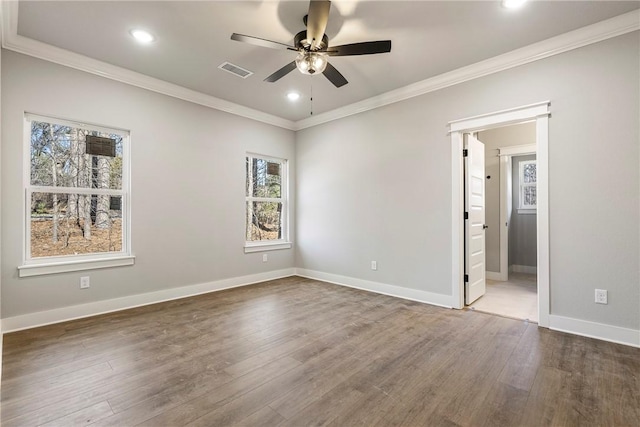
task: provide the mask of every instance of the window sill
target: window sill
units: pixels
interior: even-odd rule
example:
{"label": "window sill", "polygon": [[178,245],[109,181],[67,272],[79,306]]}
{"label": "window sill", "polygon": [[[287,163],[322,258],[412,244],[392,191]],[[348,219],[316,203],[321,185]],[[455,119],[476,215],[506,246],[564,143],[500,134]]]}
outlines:
{"label": "window sill", "polygon": [[19,277],[27,277],[52,274],[79,271],[115,267],[133,265],[135,261],[135,256],[120,256],[118,257],[88,260],[78,260],[55,262],[35,264],[26,264],[18,267]]}
{"label": "window sill", "polygon": [[244,249],[244,253],[251,253],[267,251],[287,249],[290,249],[292,246],[291,242],[275,242],[271,243],[246,243]]}
{"label": "window sill", "polygon": [[536,209],[521,209],[521,208],[517,210],[517,213],[521,215],[523,214],[526,215],[534,215],[538,212],[537,211]]}

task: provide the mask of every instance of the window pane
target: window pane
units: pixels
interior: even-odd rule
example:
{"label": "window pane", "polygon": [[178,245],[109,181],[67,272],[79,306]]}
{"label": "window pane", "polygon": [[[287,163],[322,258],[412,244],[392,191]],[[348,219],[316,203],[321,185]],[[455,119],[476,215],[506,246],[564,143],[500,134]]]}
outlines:
{"label": "window pane", "polygon": [[537,169],[536,166],[538,165],[535,163],[525,163],[523,170],[523,182],[526,183],[536,183],[537,181],[536,173]]}
{"label": "window pane", "polygon": [[275,161],[268,161],[264,159],[248,157],[246,159],[246,195],[252,197],[281,198],[282,170],[283,172],[282,163]]}
{"label": "window pane", "polygon": [[122,205],[120,196],[40,193],[32,193],[30,218],[31,232],[31,258],[66,255],[76,255],[96,253],[122,252]]}
{"label": "window pane", "polygon": [[526,186],[523,188],[524,192],[524,196],[523,205],[526,206],[534,206],[534,208],[537,204],[536,195],[536,187],[534,186]]}
{"label": "window pane", "polygon": [[247,202],[247,241],[260,241],[277,240],[282,238],[282,231],[281,227],[282,221],[282,203],[272,202]]}
{"label": "window pane", "polygon": [[[121,135],[114,135],[67,126],[50,123],[33,121],[31,125],[31,184],[45,186],[118,189],[122,189],[122,163],[123,143]],[[87,154],[87,136],[98,136],[110,139],[114,142],[106,141],[103,146],[108,149],[110,144],[116,156]]]}

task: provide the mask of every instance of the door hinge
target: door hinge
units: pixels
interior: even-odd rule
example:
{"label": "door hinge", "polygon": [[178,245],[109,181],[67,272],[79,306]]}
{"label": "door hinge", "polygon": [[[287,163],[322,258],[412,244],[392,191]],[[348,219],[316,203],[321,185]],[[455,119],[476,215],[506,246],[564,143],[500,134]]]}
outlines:
{"label": "door hinge", "polygon": [[467,282],[469,282],[469,278],[468,274],[465,274],[464,276],[464,280],[465,284]]}
{"label": "door hinge", "polygon": [[468,149],[463,149],[463,157],[467,157],[468,155]]}
{"label": "door hinge", "polygon": [[469,219],[469,214],[468,212],[464,212],[464,218],[465,220]]}

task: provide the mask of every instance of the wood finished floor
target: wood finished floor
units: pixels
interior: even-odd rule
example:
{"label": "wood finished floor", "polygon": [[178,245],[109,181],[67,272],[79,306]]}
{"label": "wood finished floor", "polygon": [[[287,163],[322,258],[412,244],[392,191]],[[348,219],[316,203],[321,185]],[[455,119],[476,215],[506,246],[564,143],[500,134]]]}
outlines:
{"label": "wood finished floor", "polygon": [[50,426],[94,425],[99,426],[295,426],[318,425],[347,426],[486,426],[638,426],[640,422],[640,349],[539,329],[535,324],[476,312],[450,310],[296,277],[289,278],[5,335],[1,397],[2,427],[43,425]]}

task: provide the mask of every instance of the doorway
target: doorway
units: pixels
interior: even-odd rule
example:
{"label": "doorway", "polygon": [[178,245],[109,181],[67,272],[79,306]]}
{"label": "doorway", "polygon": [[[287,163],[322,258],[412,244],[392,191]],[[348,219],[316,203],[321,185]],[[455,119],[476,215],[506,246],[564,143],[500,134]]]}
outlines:
{"label": "doorway", "polygon": [[529,121],[534,122],[536,131],[537,173],[537,184],[536,197],[537,207],[536,232],[537,274],[536,278],[538,293],[537,303],[538,325],[545,327],[549,327],[549,233],[548,210],[548,122],[550,102],[535,104],[450,122],[450,129],[452,157],[452,300],[452,307],[460,309],[464,307],[465,271],[465,244],[464,239],[465,217],[464,181],[463,177],[464,165],[463,151],[464,147],[464,135]]}
{"label": "doorway", "polygon": [[536,236],[537,214],[537,190],[536,131],[535,120],[477,132],[477,139],[484,144],[485,166],[483,177],[485,178],[485,213],[486,293],[469,305],[470,309],[534,322],[538,322],[537,265],[537,241]]}

